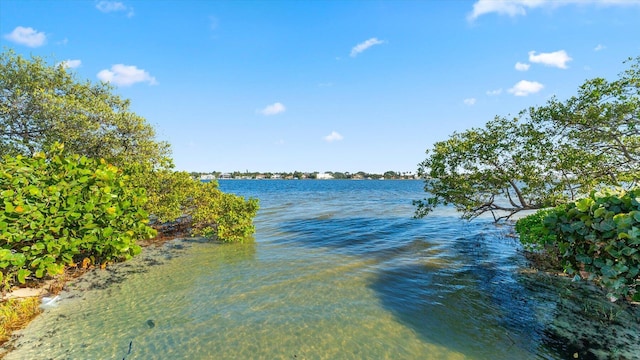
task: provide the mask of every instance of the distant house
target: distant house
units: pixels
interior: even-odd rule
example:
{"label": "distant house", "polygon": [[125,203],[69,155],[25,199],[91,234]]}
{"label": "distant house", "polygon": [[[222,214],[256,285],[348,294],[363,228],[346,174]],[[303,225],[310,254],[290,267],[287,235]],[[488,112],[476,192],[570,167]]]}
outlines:
{"label": "distant house", "polygon": [[316,177],[318,179],[332,179],[334,178],[331,174],[325,173],[318,173]]}
{"label": "distant house", "polygon": [[211,174],[203,174],[205,175],[201,175],[200,178],[201,181],[209,181],[214,180],[216,179],[215,175]]}
{"label": "distant house", "polygon": [[224,173],[220,175],[219,179],[232,179],[232,177],[230,173]]}
{"label": "distant house", "polygon": [[273,174],[271,177],[271,179],[280,179],[283,177],[279,174]]}

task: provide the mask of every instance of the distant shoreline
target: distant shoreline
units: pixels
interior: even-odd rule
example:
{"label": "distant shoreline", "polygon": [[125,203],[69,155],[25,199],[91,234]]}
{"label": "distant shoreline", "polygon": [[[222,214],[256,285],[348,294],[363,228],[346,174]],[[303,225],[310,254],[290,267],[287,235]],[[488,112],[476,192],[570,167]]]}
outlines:
{"label": "distant shoreline", "polygon": [[331,172],[321,173],[316,172],[310,173],[296,172],[290,173],[276,173],[266,172],[262,173],[254,172],[244,172],[222,173],[218,172],[208,173],[191,172],[192,177],[202,180],[223,180],[238,179],[247,180],[251,179],[260,180],[420,180],[419,176],[410,172],[406,172],[402,173],[389,171],[382,174],[374,174],[362,172],[354,173]]}
{"label": "distant shoreline", "polygon": [[383,178],[375,179],[371,178],[363,179],[354,179],[350,178],[344,179],[327,179],[305,178],[294,178],[292,179],[280,178],[225,178],[219,178],[215,179],[200,179],[204,181],[215,180],[271,180],[275,181],[280,180],[328,180],[351,181],[356,181],[379,180],[389,180],[393,181],[394,180],[409,181],[413,180],[416,181],[420,181],[423,179],[409,178],[395,178],[387,179]]}

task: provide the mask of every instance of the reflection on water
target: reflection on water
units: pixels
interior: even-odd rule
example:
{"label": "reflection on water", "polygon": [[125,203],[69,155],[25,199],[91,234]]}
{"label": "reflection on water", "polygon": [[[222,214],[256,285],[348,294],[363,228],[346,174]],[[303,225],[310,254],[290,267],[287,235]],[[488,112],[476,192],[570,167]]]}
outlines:
{"label": "reflection on water", "polygon": [[422,196],[420,182],[402,181],[221,181],[223,190],[261,198],[255,243],[227,245],[193,241],[174,242],[161,249],[147,250],[141,257],[106,271],[97,271],[79,280],[58,304],[33,322],[7,359],[387,359],[567,359],[578,353],[581,358],[606,357],[638,358],[640,351],[638,310],[615,304],[603,304],[593,292],[584,293],[584,285],[520,271],[527,267],[513,238],[506,236],[510,227],[497,227],[485,219],[469,223],[460,221],[446,209],[425,220],[412,220],[411,200]]}

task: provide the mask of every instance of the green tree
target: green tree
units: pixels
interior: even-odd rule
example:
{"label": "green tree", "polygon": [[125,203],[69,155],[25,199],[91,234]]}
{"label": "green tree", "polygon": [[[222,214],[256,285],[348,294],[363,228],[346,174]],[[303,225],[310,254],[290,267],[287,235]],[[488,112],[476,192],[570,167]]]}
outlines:
{"label": "green tree", "polygon": [[545,106],[529,109],[528,113],[533,123],[545,129],[547,136],[554,139],[558,145],[557,157],[561,164],[559,168],[569,175],[575,177],[581,185],[589,188],[601,183],[632,187],[636,185],[640,177],[640,57],[628,59],[625,63],[629,63],[630,67],[620,75],[618,79],[611,81],[601,78],[588,79],[578,90],[577,95],[563,101],[553,98]]}
{"label": "green tree", "polygon": [[397,173],[394,171],[386,171],[383,175],[384,178],[387,179],[396,179],[399,175],[399,173]]}
{"label": "green tree", "polygon": [[586,81],[579,89],[577,95],[563,102],[553,98],[545,106],[528,108],[513,119],[498,117],[486,124],[485,128],[471,129],[461,133],[454,133],[448,140],[435,143],[426,160],[419,164],[418,173],[425,181],[424,189],[428,196],[416,202],[416,217],[423,217],[440,205],[452,205],[468,220],[490,211],[496,221],[509,218],[517,212],[552,206],[589,194],[594,188],[625,185],[631,187],[637,185],[640,173],[640,124],[639,120],[640,98],[640,58],[639,56],[615,82],[599,78]]}
{"label": "green tree", "polygon": [[130,102],[113,94],[113,88],[105,83],[93,84],[89,81],[79,82],[72,73],[62,65],[50,66],[42,58],[36,57],[29,60],[9,50],[0,54],[0,155],[32,155],[36,152],[48,149],[56,141],[63,143],[69,153],[81,154],[91,158],[103,158],[116,165],[122,167],[134,163],[150,163],[156,165],[168,165],[169,145],[165,142],[156,141],[154,128],[142,118],[129,110]]}
{"label": "green tree", "polygon": [[536,209],[554,204],[565,197],[566,190],[572,185],[563,178],[555,176],[552,163],[549,159],[554,146],[551,140],[545,138],[544,133],[518,118],[509,119],[497,116],[483,128],[474,128],[461,133],[455,133],[446,141],[437,142],[431,151],[427,151],[428,158],[419,164],[418,175],[425,179],[424,189],[430,196],[413,204],[417,205],[416,216],[421,217],[426,215],[439,205],[452,205],[461,213],[463,218],[471,219],[489,211],[496,221],[508,218],[522,210]]}
{"label": "green tree", "polygon": [[[26,59],[9,50],[0,54],[0,156],[24,155],[29,157],[57,142],[63,143],[68,153],[81,155],[91,159],[105,159],[107,163],[117,165],[130,178],[132,186],[144,188],[148,197],[144,209],[161,222],[172,221],[182,216],[193,221],[190,225],[197,230],[205,224],[215,230],[204,235],[215,235],[222,240],[236,241],[241,239],[241,235],[253,232],[252,220],[257,210],[257,200],[247,200],[233,195],[223,196],[218,194],[217,184],[208,191],[215,202],[206,206],[209,211],[202,215],[193,207],[196,203],[203,207],[202,202],[197,202],[199,194],[204,194],[199,187],[200,182],[193,179],[188,172],[174,172],[168,143],[155,140],[155,130],[147,121],[129,110],[130,102],[113,94],[113,88],[106,83],[94,84],[88,81],[81,82],[62,65],[50,66],[44,59],[37,57]],[[235,212],[228,215],[224,211]]]}

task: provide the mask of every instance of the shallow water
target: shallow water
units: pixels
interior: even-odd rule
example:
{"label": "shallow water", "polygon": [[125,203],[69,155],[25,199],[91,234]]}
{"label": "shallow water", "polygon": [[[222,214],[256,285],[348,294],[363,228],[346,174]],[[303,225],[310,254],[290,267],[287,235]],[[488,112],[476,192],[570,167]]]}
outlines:
{"label": "shallow water", "polygon": [[640,317],[636,308],[601,301],[602,295],[584,284],[522,271],[528,267],[508,226],[496,226],[486,218],[469,223],[460,220],[447,208],[423,220],[413,220],[411,200],[422,197],[420,181],[247,181],[227,180],[220,183],[223,190],[261,199],[254,244],[222,245],[198,241],[176,241],[158,249],[148,249],[138,258],[105,271],[92,272],[71,285],[60,301],[35,320],[13,344],[17,347],[6,359],[454,359],[566,359],[578,352],[579,358],[640,358]]}

